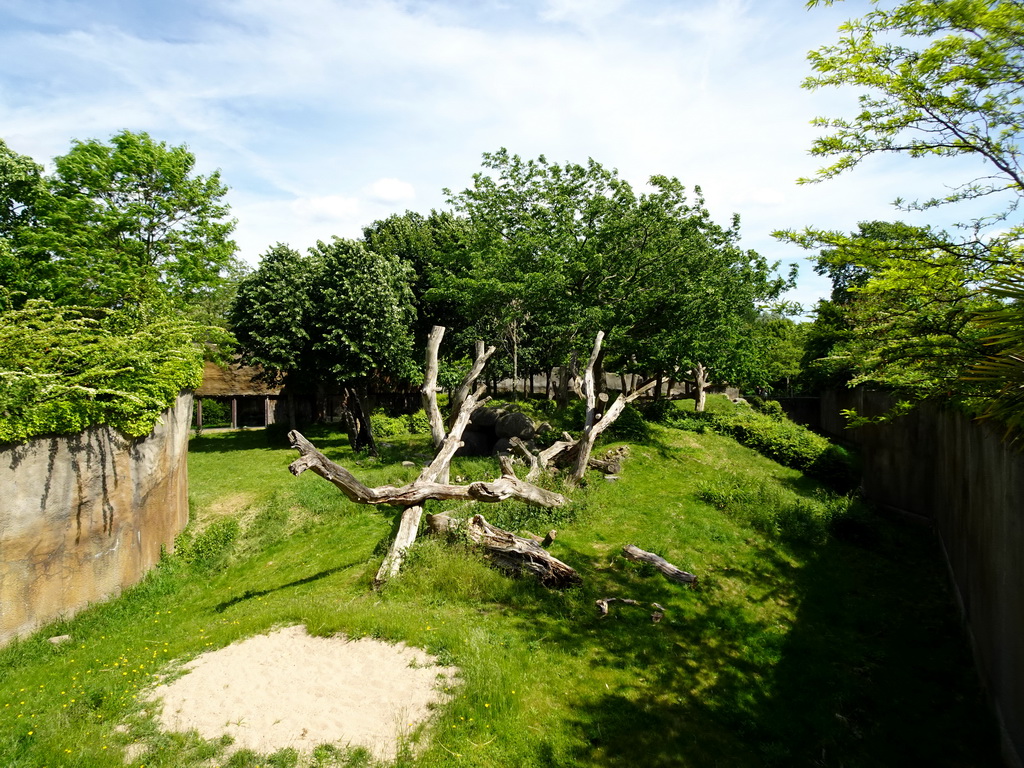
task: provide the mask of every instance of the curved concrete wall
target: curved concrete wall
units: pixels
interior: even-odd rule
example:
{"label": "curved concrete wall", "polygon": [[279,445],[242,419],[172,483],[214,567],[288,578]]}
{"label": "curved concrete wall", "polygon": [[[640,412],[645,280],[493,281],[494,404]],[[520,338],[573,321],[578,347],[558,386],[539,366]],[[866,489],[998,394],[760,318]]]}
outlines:
{"label": "curved concrete wall", "polygon": [[110,597],[136,582],[159,560],[162,545],[169,548],[188,520],[187,452],[193,396],[183,393],[149,436],[133,440],[108,427],[94,427],[80,434],[42,439],[0,450],[0,644],[28,633],[54,618],[71,615],[92,602]]}

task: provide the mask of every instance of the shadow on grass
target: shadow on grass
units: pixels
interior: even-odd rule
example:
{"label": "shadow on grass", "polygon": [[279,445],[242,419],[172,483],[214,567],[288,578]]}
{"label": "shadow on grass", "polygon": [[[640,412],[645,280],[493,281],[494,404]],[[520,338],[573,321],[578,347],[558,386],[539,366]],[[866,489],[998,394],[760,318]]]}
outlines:
{"label": "shadow on grass", "polygon": [[[587,585],[578,596],[579,618],[565,619],[565,596],[543,596],[516,621],[522,631],[562,653],[587,656],[596,677],[602,668],[629,672],[632,683],[572,702],[579,747],[573,758],[581,764],[614,768],[630,766],[1000,766],[995,722],[984,702],[931,532],[886,519],[869,546],[833,539],[797,567],[767,548],[709,577],[695,590],[685,590],[624,561],[603,562],[582,551],[566,551],[564,559],[579,567]],[[630,597],[643,602],[644,608],[614,604],[608,617],[584,613],[597,597]],[[778,612],[750,610],[749,602],[784,602],[796,606],[795,621],[778,621]],[[651,601],[667,607],[660,623],[650,621]],[[748,585],[751,593],[739,600],[733,593],[737,582]]]}
{"label": "shadow on grass", "polygon": [[[288,431],[267,429],[249,430],[242,429],[237,431],[210,433],[191,437],[188,451],[196,453],[227,452],[233,451],[265,449],[269,450],[286,449],[290,448],[286,435]],[[298,430],[322,450],[348,448],[349,443],[347,435],[331,425],[307,425]]]}
{"label": "shadow on grass", "polygon": [[319,572],[278,586],[260,590],[247,590],[242,594],[217,604],[214,608],[214,612],[221,613],[238,604],[251,599],[263,597],[279,591],[311,583],[360,564],[365,561],[360,559]]}

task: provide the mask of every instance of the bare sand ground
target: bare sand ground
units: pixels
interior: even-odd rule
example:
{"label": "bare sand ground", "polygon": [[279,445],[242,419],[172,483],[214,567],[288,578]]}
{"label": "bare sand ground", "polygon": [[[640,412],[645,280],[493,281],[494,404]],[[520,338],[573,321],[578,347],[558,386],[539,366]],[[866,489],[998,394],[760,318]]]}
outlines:
{"label": "bare sand ground", "polygon": [[399,740],[428,718],[431,704],[444,699],[442,688],[453,682],[456,669],[437,666],[434,658],[419,649],[367,639],[323,638],[310,636],[302,626],[290,626],[201,655],[186,665],[186,675],[152,690],[150,699],[163,699],[160,719],[166,731],[196,730],[205,738],[218,738],[226,733],[234,738],[234,747],[271,753],[288,746],[306,754],[322,742],[342,746],[366,746],[378,760],[394,761]]}

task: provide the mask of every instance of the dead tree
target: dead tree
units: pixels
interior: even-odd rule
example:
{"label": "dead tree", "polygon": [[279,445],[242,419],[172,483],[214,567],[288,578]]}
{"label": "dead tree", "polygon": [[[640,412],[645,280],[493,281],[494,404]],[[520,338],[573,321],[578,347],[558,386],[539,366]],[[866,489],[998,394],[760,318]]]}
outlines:
{"label": "dead tree", "polygon": [[[421,391],[424,407],[430,421],[432,438],[437,452],[433,460],[412,483],[399,487],[389,485],[372,488],[360,482],[351,472],[328,459],[297,431],[288,433],[291,444],[301,456],[288,467],[295,476],[309,469],[336,486],[351,500],[364,504],[397,506],[403,509],[397,534],[375,578],[377,586],[398,573],[405,554],[415,540],[426,500],[497,502],[512,498],[549,509],[569,503],[563,495],[539,487],[533,483],[558,459],[573,461],[574,469],[568,480],[570,484],[578,484],[589,464],[591,451],[597,438],[621,413],[626,405],[654,386],[653,381],[628,395],[622,394],[603,415],[598,410],[598,400],[594,380],[594,366],[599,355],[604,334],[599,332],[583,381],[583,393],[587,400],[587,416],[582,438],[576,440],[565,432],[562,440],[534,455],[520,440],[511,441],[516,450],[531,466],[525,480],[517,478],[510,457],[501,458],[501,475],[493,481],[454,485],[448,483],[450,461],[462,443],[462,436],[474,409],[485,402],[483,386],[474,390],[474,384],[495,349],[478,342],[473,366],[454,396],[447,432],[437,404],[438,351],[445,328],[435,325],[428,338],[426,371]],[[564,585],[579,582],[573,570],[549,555],[535,543],[496,528],[478,516],[473,529],[479,532],[477,539],[508,568],[515,562],[517,570],[538,573],[546,583]]]}
{"label": "dead tree", "polygon": [[[547,508],[562,506],[568,502],[564,496],[538,487],[515,476],[510,463],[503,464],[501,476],[490,482],[475,482],[468,485],[449,485],[447,479],[450,461],[461,444],[462,436],[472,411],[485,401],[483,386],[473,391],[473,384],[494,349],[478,344],[475,363],[459,391],[459,408],[451,414],[450,428],[442,440],[434,458],[414,482],[401,487],[391,486],[369,487],[359,481],[351,472],[328,459],[297,431],[288,433],[292,446],[300,452],[300,457],[288,467],[295,476],[310,470],[332,483],[350,499],[359,503],[397,506],[403,509],[397,535],[374,580],[378,585],[397,574],[405,554],[416,538],[424,503],[428,500],[445,500],[497,502],[512,498]],[[439,326],[433,329],[428,340],[428,362],[422,394],[434,437],[444,431],[438,429],[442,419],[436,401],[437,353],[444,329]]]}
{"label": "dead tree", "polygon": [[583,434],[578,445],[573,447],[575,459],[572,471],[568,479],[570,484],[575,485],[582,481],[589,464],[591,452],[598,437],[605,430],[619,417],[626,405],[639,397],[656,385],[658,380],[647,383],[628,395],[621,393],[611,406],[602,414],[598,408],[599,401],[594,374],[594,367],[600,355],[604,332],[600,331],[597,336],[583,379],[583,392],[587,405],[586,415]]}

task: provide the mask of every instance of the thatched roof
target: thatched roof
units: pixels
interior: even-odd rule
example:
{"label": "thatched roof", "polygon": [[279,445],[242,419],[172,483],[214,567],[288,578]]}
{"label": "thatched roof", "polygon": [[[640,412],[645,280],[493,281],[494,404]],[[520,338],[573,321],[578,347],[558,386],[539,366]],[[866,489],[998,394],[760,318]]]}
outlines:
{"label": "thatched roof", "polygon": [[241,396],[248,395],[278,395],[281,390],[281,386],[270,386],[257,378],[261,371],[260,367],[251,367],[232,364],[226,367],[207,361],[204,366],[203,380],[201,386],[194,393],[199,397]]}

